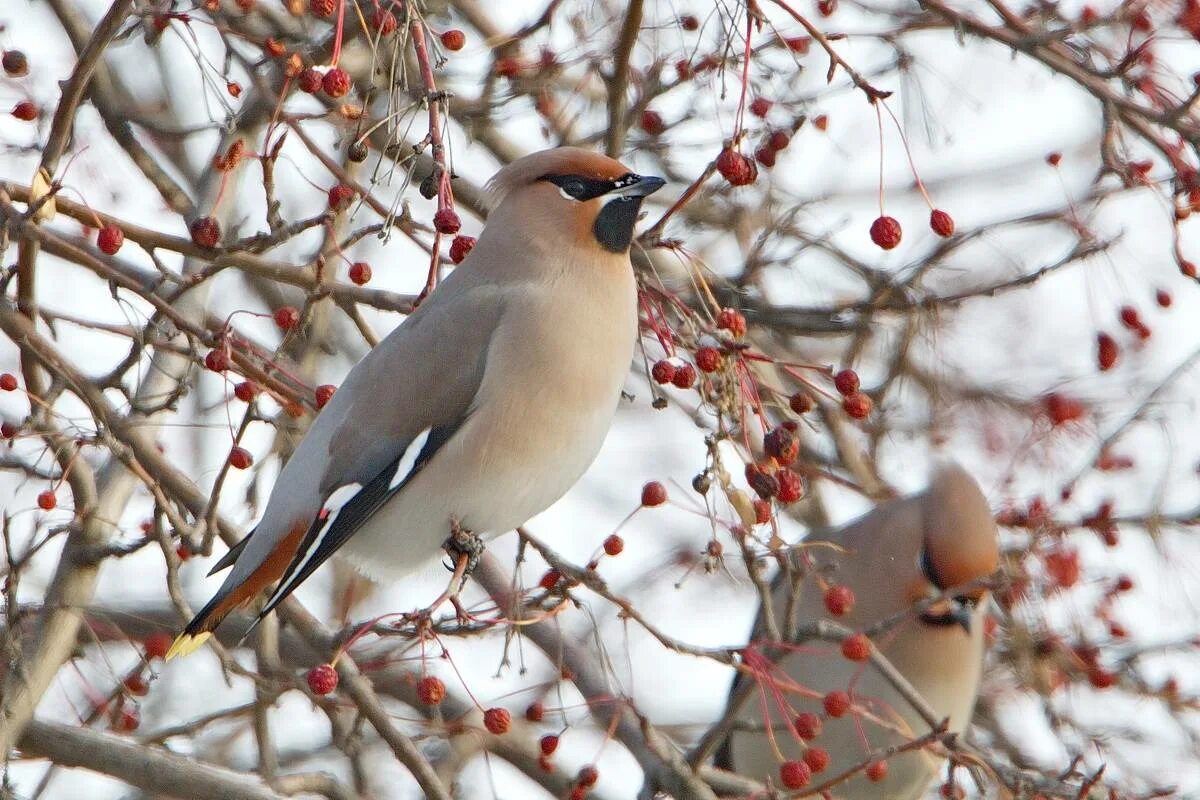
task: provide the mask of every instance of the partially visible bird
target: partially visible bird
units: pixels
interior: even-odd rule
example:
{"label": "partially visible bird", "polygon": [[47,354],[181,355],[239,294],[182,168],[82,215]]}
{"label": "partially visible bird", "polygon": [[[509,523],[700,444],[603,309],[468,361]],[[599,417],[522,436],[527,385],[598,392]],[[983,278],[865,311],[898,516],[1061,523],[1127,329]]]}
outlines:
{"label": "partially visible bird", "polygon": [[213,571],[232,567],[220,589],[177,638],[169,655],[186,654],[201,645],[225,616],[277,582],[259,617],[268,613],[337,550],[372,578],[393,581],[433,559],[455,528],[493,536],[520,525],[558,500],[593,462],[610,426],[633,355],[638,326],[635,278],[628,253],[642,200],[665,184],[661,178],[637,175],[615,160],[578,148],[562,147],[524,157],[503,168],[488,185],[491,213],[473,251],[414,312],[354,367],[320,413],[279,476],[257,528],[222,558]]}
{"label": "partially visible bird", "polygon": [[[794,626],[828,618],[857,631],[904,612],[915,603],[989,576],[999,561],[997,530],[987,503],[974,480],[958,465],[940,469],[925,492],[880,504],[876,509],[846,527],[818,536],[797,555],[798,585],[782,574],[773,587],[773,604],[782,629],[794,596]],[[774,693],[771,680],[738,674],[733,695],[749,679],[759,684],[742,707],[739,726],[730,735],[718,756],[718,764],[748,777],[780,785],[780,760],[765,734],[764,712],[770,715],[774,739],[784,759],[801,760],[803,749],[792,729],[798,715],[809,711],[821,717],[821,731],[810,743],[829,752],[830,764],[811,780],[816,784],[862,762],[872,750],[906,742],[929,732],[932,728],[872,664],[847,660],[837,644],[811,641],[793,648],[778,663],[792,681],[812,693]],[[876,637],[873,642],[941,718],[949,717],[949,730],[961,733],[969,725],[981,678],[984,650],[984,620],[989,593],[978,587],[944,600]],[[923,794],[944,762],[928,748],[891,757],[883,779],[872,783],[863,772],[830,790],[840,800],[914,800]],[[826,607],[824,589],[835,584],[851,590],[855,603],[845,616],[834,617]],[[855,704],[841,719],[824,713],[823,694],[848,690]],[[761,615],[754,632],[756,641],[766,635]]]}

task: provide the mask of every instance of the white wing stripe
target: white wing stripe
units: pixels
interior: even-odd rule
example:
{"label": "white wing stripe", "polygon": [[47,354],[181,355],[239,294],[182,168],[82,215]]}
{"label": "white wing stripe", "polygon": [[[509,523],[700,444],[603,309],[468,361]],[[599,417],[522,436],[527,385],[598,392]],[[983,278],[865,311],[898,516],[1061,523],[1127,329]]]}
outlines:
{"label": "white wing stripe", "polygon": [[269,599],[266,607],[270,607],[292,590],[307,563],[311,560],[318,550],[339,514],[342,507],[352,499],[362,488],[362,484],[356,483],[350,483],[337,488],[330,496],[323,510],[327,513],[324,523],[318,531],[302,559],[291,572],[291,578],[279,586]]}
{"label": "white wing stripe", "polygon": [[412,440],[400,460],[396,471],[388,486],[389,490],[394,490],[406,481],[416,465],[417,460],[425,446],[433,428],[427,428]]}

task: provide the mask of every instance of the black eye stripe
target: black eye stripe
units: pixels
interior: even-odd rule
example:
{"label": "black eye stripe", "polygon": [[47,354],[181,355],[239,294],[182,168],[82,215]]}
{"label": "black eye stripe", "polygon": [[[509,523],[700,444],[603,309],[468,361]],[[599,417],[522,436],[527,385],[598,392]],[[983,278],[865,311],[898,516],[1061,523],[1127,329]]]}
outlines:
{"label": "black eye stripe", "polygon": [[946,589],[938,575],[930,557],[927,549],[923,548],[920,557],[921,568],[927,580],[934,586],[939,589],[944,591]]}
{"label": "black eye stripe", "polygon": [[584,201],[596,198],[634,183],[638,180],[638,176],[631,173],[614,180],[606,180],[576,175],[546,175],[540,179],[555,184],[567,195],[577,200]]}

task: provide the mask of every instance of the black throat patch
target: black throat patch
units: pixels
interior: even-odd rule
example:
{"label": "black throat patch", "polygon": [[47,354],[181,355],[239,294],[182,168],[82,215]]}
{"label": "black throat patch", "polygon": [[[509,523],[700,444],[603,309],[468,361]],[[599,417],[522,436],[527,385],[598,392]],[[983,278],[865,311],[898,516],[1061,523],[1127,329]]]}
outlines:
{"label": "black throat patch", "polygon": [[630,248],[642,198],[638,197],[612,199],[603,206],[593,225],[593,233],[597,241],[605,250],[615,253],[623,253]]}

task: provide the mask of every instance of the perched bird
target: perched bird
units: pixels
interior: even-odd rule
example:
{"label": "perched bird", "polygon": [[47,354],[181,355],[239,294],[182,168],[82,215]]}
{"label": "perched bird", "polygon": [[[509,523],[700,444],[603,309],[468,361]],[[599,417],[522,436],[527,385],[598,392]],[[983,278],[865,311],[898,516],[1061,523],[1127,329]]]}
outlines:
{"label": "perched bird", "polygon": [[558,500],[593,462],[610,426],[633,354],[637,332],[636,285],[628,252],[642,200],[665,184],[662,178],[636,175],[618,161],[581,149],[565,147],[529,155],[503,168],[488,185],[491,214],[472,252],[398,328],[358,363],[323,409],[281,472],[257,527],[213,568],[233,567],[218,591],[175,641],[170,655],[186,654],[202,644],[225,616],[278,581],[260,616],[269,612],[337,550],[373,579],[394,580],[430,561],[456,529],[495,535],[520,525]]}
{"label": "perched bird", "polygon": [[[781,574],[773,589],[773,605],[784,637],[790,639],[789,627],[830,619],[857,631],[905,612],[917,602],[989,576],[999,561],[997,531],[991,512],[975,481],[957,465],[939,470],[926,492],[883,503],[864,517],[840,529],[810,537],[815,543],[797,552],[795,575]],[[861,763],[873,750],[910,741],[932,729],[872,663],[847,660],[837,644],[810,641],[782,649],[777,669],[752,678],[740,672],[731,697],[749,680],[757,683],[741,710],[739,729],[733,730],[718,756],[718,764],[748,777],[780,785],[780,761],[765,732],[764,713],[770,713],[774,740],[784,760],[801,760],[803,751],[793,727],[799,714],[811,711],[821,717],[821,732],[809,742],[829,752],[829,765],[812,779],[813,785]],[[961,733],[969,724],[982,672],[986,591],[974,588],[946,599],[877,636],[872,642],[920,694],[940,719],[949,718],[949,730]],[[885,778],[872,782],[863,772],[830,790],[840,800],[913,800],[922,796],[944,761],[927,748],[888,758]],[[825,588],[835,585],[849,587],[854,597],[853,607],[841,617],[832,616],[825,603]],[[824,712],[822,695],[838,690],[848,692],[855,705],[839,719]],[[756,642],[766,635],[761,617],[754,632]]]}

